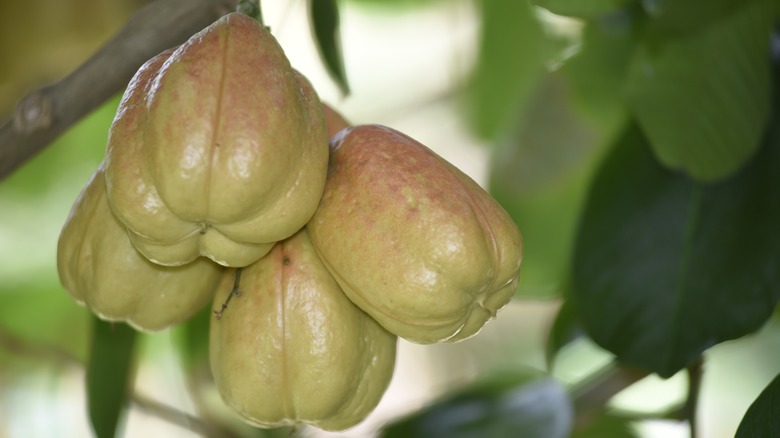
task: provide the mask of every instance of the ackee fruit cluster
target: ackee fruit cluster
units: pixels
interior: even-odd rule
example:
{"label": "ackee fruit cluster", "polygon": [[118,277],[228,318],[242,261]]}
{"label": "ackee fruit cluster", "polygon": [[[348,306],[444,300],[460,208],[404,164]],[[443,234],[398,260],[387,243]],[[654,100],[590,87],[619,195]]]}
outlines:
{"label": "ackee fruit cluster", "polygon": [[361,422],[379,402],[392,377],[398,336],[417,343],[452,342],[473,336],[511,300],[518,284],[522,251],[522,237],[508,214],[475,182],[422,144],[391,128],[376,125],[352,126],[320,101],[309,81],[292,68],[282,49],[268,30],[246,15],[228,14],[181,45],[152,58],[138,71],[125,92],[110,131],[105,158],[79,196],[62,231],[58,246],[58,270],[63,287],[102,319],[127,322],[140,330],[158,331],[187,320],[211,301],[214,311],[208,339],[212,374],[223,400],[248,423],[262,427],[307,423],[326,430],[343,430]]}

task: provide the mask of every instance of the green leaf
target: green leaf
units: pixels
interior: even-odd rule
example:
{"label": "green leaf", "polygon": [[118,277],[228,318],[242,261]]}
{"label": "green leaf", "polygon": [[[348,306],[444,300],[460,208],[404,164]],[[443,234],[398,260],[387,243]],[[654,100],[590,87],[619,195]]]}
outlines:
{"label": "green leaf", "polygon": [[132,386],[132,359],[135,343],[136,331],[126,324],[105,322],[93,316],[93,332],[92,347],[87,370],[86,379],[89,417],[94,431],[98,438],[105,438],[117,436],[117,427],[130,390]]}
{"label": "green leaf", "polygon": [[472,81],[469,109],[475,132],[484,138],[496,138],[501,136],[516,123],[524,109],[536,82],[544,71],[544,52],[545,42],[541,27],[533,13],[532,9],[526,0],[481,0],[482,30],[479,47],[479,56]]}
{"label": "green leaf", "polygon": [[329,74],[339,87],[344,95],[349,94],[349,86],[347,81],[339,35],[339,14],[338,5],[336,0],[310,0],[309,3],[314,34],[317,47]]}
{"label": "green leaf", "polygon": [[552,325],[548,334],[545,351],[545,357],[548,370],[552,369],[558,352],[565,346],[584,335],[583,329],[577,317],[577,314],[570,300],[564,300],[556,315]]}
{"label": "green leaf", "polygon": [[695,361],[704,350],[720,342],[740,337],[759,329],[769,317],[780,296],[780,271],[776,268],[780,255],[780,233],[776,232],[780,217],[780,123],[776,120],[759,154],[737,174],[720,183],[707,186],[661,167],[654,158],[646,139],[635,125],[630,127],[608,157],[592,185],[575,244],[570,297],[586,330],[596,343],[615,354],[621,362],[650,370],[666,378]]}
{"label": "green leaf", "polygon": [[724,19],[713,23],[700,31],[684,38],[671,38],[648,42],[638,48],[630,66],[625,91],[629,106],[649,140],[656,156],[666,167],[682,170],[698,181],[714,181],[732,174],[744,165],[757,150],[768,118],[770,102],[769,36],[772,23],[771,0],[756,0]]}
{"label": "green leaf", "polygon": [[581,49],[564,63],[560,71],[569,86],[573,105],[598,127],[606,136],[614,136],[625,122],[627,110],[621,90],[635,45],[630,21],[626,20],[618,20],[587,22],[583,30]]}
{"label": "green leaf", "polygon": [[386,438],[444,437],[453,438],[478,437],[495,437],[548,438],[568,437],[572,425],[573,411],[565,389],[553,379],[526,371],[515,371],[511,374],[500,374],[458,392],[402,420],[387,426],[380,435]]}
{"label": "green leaf", "polygon": [[587,1],[579,0],[533,0],[535,4],[548,10],[556,14],[590,19],[600,17],[609,14],[616,14],[622,9],[631,4],[634,0],[591,0]]}
{"label": "green leaf", "polygon": [[752,438],[775,437],[780,436],[780,397],[780,373],[774,379],[761,393],[748,409],[738,428],[735,438]]}

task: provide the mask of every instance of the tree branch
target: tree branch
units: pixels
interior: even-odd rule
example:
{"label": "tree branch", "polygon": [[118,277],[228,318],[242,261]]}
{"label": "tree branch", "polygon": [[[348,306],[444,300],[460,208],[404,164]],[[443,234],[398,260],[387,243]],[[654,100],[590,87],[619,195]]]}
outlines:
{"label": "tree branch", "polygon": [[698,436],[697,417],[698,403],[703,375],[704,359],[700,358],[697,362],[687,368],[688,380],[688,392],[686,401],[683,407],[684,417],[689,423],[690,427],[690,437],[695,438]]}
{"label": "tree branch", "polygon": [[136,392],[130,395],[132,403],[138,408],[149,413],[162,420],[178,426],[184,429],[204,437],[236,438],[239,436],[231,431],[216,424],[212,424],[201,420],[177,409],[149,398]]}
{"label": "tree branch", "polygon": [[126,87],[133,75],[144,62],[162,51],[180,44],[224,14],[236,9],[236,0],[156,0],[138,11],[118,34],[76,70],[58,82],[30,93],[20,101],[11,120],[6,121],[0,128],[0,181],[6,177],[25,162],[39,152],[81,118],[92,111],[109,98]]}
{"label": "tree branch", "polygon": [[[138,408],[151,415],[200,435],[209,437],[232,438],[239,437],[236,434],[218,423],[214,423],[197,418],[174,407],[161,403],[133,390],[129,395],[129,401]],[[17,356],[39,360],[50,363],[58,367],[72,367],[84,370],[86,366],[81,360],[59,346],[26,340],[0,325],[0,350],[4,350]]]}
{"label": "tree branch", "polygon": [[586,427],[599,415],[611,398],[621,391],[650,375],[648,371],[625,367],[613,362],[604,370],[574,390],[571,396],[574,404],[575,412],[575,430],[580,430]]}

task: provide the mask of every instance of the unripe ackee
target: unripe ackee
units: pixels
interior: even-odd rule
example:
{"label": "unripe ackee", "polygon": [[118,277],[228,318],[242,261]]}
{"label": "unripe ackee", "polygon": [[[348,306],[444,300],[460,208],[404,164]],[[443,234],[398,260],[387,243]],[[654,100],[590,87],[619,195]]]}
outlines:
{"label": "unripe ackee", "polygon": [[107,200],[102,165],[96,171],[77,199],[60,235],[57,257],[59,277],[64,287],[77,301],[84,304],[103,319],[115,321],[125,321],[136,328],[149,331],[159,330],[183,321],[201,309],[212,299],[225,268],[202,258],[184,266],[166,267],[154,264],[141,255],[131,243],[124,227],[111,211]]}
{"label": "unripe ackee", "polygon": [[163,265],[183,265],[202,255],[226,266],[246,266],[266,254],[275,242],[290,236],[306,224],[315,210],[324,185],[328,152],[324,118],[319,99],[308,81],[291,67],[280,46],[265,28],[249,17],[235,13],[221,18],[176,49],[165,52],[147,62],[133,78],[123,98],[110,131],[106,157],[106,178],[109,200],[115,213],[127,227],[133,243],[150,260]]}
{"label": "unripe ackee", "polygon": [[397,131],[376,124],[345,129],[332,138],[329,175],[320,205],[308,226],[312,242],[328,268],[351,300],[391,332],[414,342],[425,343],[460,340],[472,336],[512,298],[518,285],[522,250],[521,236],[516,225],[502,207],[474,181],[420,143]]}
{"label": "unripe ackee", "polygon": [[351,302],[325,268],[314,250],[305,229],[288,239],[277,244],[268,255],[240,271],[240,295],[233,296],[228,308],[223,307],[231,293],[232,276],[226,276],[215,299],[214,310],[223,314],[211,323],[210,352],[212,373],[222,398],[249,423],[264,427],[307,423],[326,430],[342,430],[359,423],[376,407],[391,379],[395,362],[396,338]]}

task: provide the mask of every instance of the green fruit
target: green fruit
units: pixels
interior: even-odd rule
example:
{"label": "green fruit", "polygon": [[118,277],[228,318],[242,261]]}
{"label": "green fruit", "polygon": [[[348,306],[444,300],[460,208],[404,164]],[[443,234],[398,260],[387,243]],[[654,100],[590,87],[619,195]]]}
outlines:
{"label": "green fruit", "polygon": [[106,180],[111,207],[127,227],[134,245],[150,260],[163,265],[183,265],[202,255],[226,266],[246,266],[266,254],[275,242],[288,237],[304,226],[315,210],[324,186],[328,152],[324,118],[319,99],[305,78],[293,70],[278,43],[258,22],[236,13],[227,15],[191,38],[179,48],[165,52],[147,62],[136,74],[125,93],[110,131],[106,157]]}
{"label": "green fruit", "polygon": [[210,301],[224,272],[224,268],[205,259],[200,259],[190,264],[177,267],[163,267],[150,262],[137,251],[130,241],[124,227],[110,210],[106,194],[102,164],[77,199],[60,235],[57,256],[58,270],[61,282],[65,288],[76,300],[85,305],[104,320],[124,321],[141,330],[156,331],[178,323],[194,315]]}
{"label": "green fruit", "polygon": [[[249,423],[262,427],[269,427],[307,423],[326,430],[342,430],[359,423],[375,408],[388,385],[393,372],[397,339],[350,302],[320,261],[304,229],[289,239],[277,244],[268,255],[241,271],[239,295],[234,296],[220,318],[212,321],[210,340],[210,360],[213,375],[222,398]],[[214,311],[221,311],[230,293],[233,277],[226,276],[215,299]]]}
{"label": "green fruit", "polygon": [[516,225],[502,207],[471,179],[420,143],[392,129],[375,125],[350,128],[332,138],[329,175],[320,205],[308,226],[312,242],[328,268],[350,299],[392,333],[418,343],[460,340],[472,336],[512,298],[518,285],[522,250],[522,239]]}

